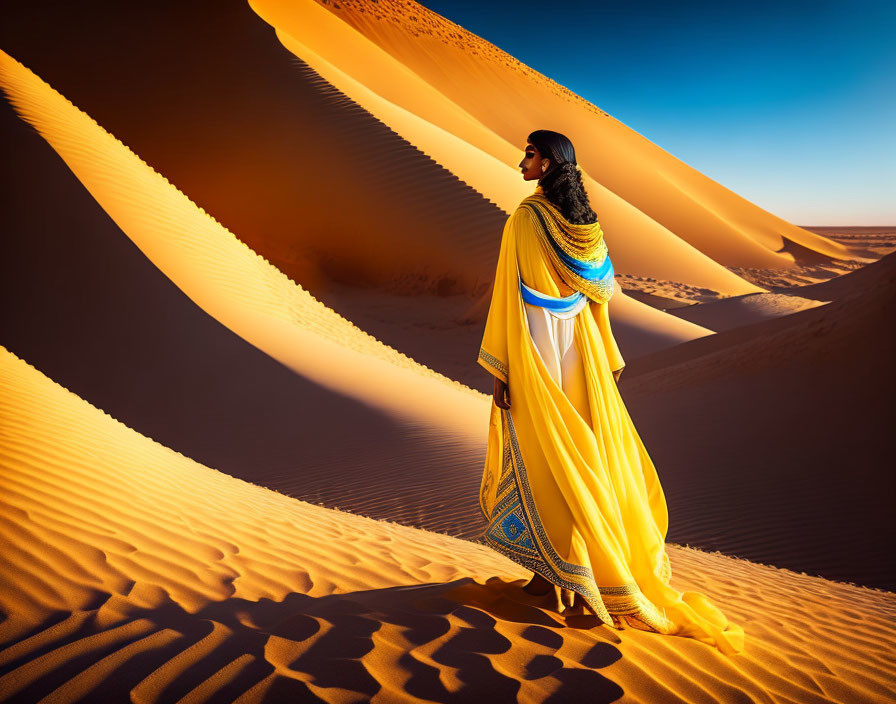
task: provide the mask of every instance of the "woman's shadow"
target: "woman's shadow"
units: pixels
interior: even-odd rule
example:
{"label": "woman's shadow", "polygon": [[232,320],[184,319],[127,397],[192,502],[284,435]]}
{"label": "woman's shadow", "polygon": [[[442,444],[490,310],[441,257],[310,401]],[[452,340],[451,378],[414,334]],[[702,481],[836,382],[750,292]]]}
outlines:
{"label": "woman's shadow", "polygon": [[[538,607],[541,598],[526,595],[519,580],[510,583],[495,577],[482,584],[469,577],[449,582],[392,587],[316,597],[291,592],[284,600],[231,598],[208,603],[193,614],[164,595],[155,606],[146,608],[138,595],[103,595],[92,610],[60,615],[24,636],[44,645],[27,653],[27,659],[7,662],[0,670],[4,675],[17,670],[24,676],[34,666],[44,672],[15,694],[23,701],[35,701],[74,682],[86,671],[111,670],[97,679],[89,701],[123,701],[145,695],[158,702],[178,701],[187,696],[229,703],[244,695],[251,701],[290,702],[346,700],[363,701],[376,695],[386,701],[412,698],[440,702],[516,702],[524,682],[548,678],[534,688],[546,693],[544,701],[612,702],[623,695],[621,687],[596,671],[621,659],[621,652],[608,641],[620,640],[593,615],[563,616]],[[563,629],[593,629],[598,642],[563,636]],[[56,660],[56,666],[46,670],[37,663]],[[65,652],[77,654],[63,659],[56,657]],[[75,619],[79,627],[66,627]]]}

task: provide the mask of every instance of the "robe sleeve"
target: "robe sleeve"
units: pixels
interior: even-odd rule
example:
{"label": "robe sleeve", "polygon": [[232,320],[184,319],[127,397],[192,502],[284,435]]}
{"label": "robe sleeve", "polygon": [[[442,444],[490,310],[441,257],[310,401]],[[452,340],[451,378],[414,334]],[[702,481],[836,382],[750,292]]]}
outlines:
{"label": "robe sleeve", "polygon": [[593,302],[590,303],[590,307],[601,337],[609,364],[610,371],[614,372],[624,368],[625,362],[622,356],[612,331],[609,313],[609,305],[610,301],[600,304]]}
{"label": "robe sleeve", "polygon": [[516,247],[517,231],[521,226],[528,224],[527,216],[523,209],[519,208],[509,216],[503,231],[490,305],[477,362],[490,373],[506,383],[509,381],[509,364],[508,343],[509,317],[517,312],[514,308],[519,306],[519,296],[518,267]]}

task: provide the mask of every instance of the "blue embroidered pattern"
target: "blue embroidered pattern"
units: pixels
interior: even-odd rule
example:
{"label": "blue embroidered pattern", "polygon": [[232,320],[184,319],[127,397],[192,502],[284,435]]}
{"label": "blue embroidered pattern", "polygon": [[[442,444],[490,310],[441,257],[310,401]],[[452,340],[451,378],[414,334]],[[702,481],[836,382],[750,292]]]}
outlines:
{"label": "blue embroidered pattern", "polygon": [[[488,522],[487,529],[473,541],[486,545],[526,568],[539,574],[557,586],[579,593],[597,617],[607,625],[618,627],[622,618],[633,628],[662,633],[673,632],[674,624],[656,606],[645,597],[636,583],[619,586],[597,587],[591,568],[564,561],[553,547],[536,509],[510,411],[501,409],[502,435],[504,448],[501,473],[496,492],[496,500],[490,516],[486,510],[485,495],[492,482],[490,475],[484,481],[480,497],[480,506]],[[668,583],[671,573],[668,558],[664,549],[660,569],[664,582]]]}
{"label": "blue embroidered pattern", "polygon": [[[580,593],[596,615],[607,625],[615,624],[598,591],[590,568],[567,562],[556,553],[538,516],[522,460],[510,411],[502,410],[503,464],[496,492],[496,500],[490,516],[486,514],[489,524],[477,540],[503,554],[524,567],[538,573],[556,585]],[[480,501],[484,513],[484,501]]]}

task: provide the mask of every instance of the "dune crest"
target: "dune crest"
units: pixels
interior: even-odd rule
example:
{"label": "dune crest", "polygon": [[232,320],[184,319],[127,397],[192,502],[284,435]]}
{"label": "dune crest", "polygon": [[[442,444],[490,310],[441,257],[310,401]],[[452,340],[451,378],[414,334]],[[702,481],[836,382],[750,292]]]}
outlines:
{"label": "dune crest", "polygon": [[[471,116],[467,109],[454,101],[354,28],[313,1],[283,3],[276,0],[255,0],[249,5],[276,29],[277,37],[283,45],[336,90],[348,97],[406,140],[509,214],[530,191],[533,185],[522,181],[514,165],[519,161],[525,132],[515,138],[495,128],[494,119],[482,121]],[[605,230],[618,270],[689,282],[733,295],[763,290],[737,276],[590,177],[585,170],[585,181]],[[468,88],[478,96],[477,73],[469,73]],[[522,116],[532,111],[520,105]]]}
{"label": "dune crest", "polygon": [[[579,163],[600,185],[722,265],[749,267],[788,266],[794,259],[783,251],[788,240],[831,257],[848,258],[849,250],[843,245],[793,225],[765,211],[693,169],[603,111],[484,40],[415,2],[352,0],[338,3],[307,1],[285,3],[280,0],[253,0],[249,5],[268,22],[322,55],[348,73],[357,72],[366,86],[415,113],[452,131],[458,115],[476,120],[504,140],[507,147],[491,155],[505,163],[516,164],[520,146],[516,144],[537,124],[549,120],[552,128],[573,135],[588,136],[576,140]],[[375,74],[366,63],[374,51],[368,46],[361,47],[363,38],[385,51],[402,69]],[[485,152],[495,148],[496,141],[468,128],[461,134]],[[426,110],[432,88],[455,106],[450,110]],[[324,8],[346,25],[345,31],[321,18],[320,8]],[[615,210],[615,204],[595,196],[602,211]],[[418,93],[410,88],[410,82],[427,84],[431,89]],[[620,217],[612,225],[621,232],[626,232],[626,220]],[[328,28],[315,44],[314,33],[323,25]],[[727,293],[745,293],[757,289],[744,288]],[[404,83],[402,89],[385,84]],[[428,152],[425,142],[419,147]]]}
{"label": "dune crest", "polygon": [[[382,343],[330,309],[256,253],[103,128],[13,58],[0,54],[0,83],[18,113],[44,137],[94,199],[149,260],[195,304],[234,333],[312,383],[339,394],[327,400],[327,411],[313,406],[319,396],[310,392],[306,410],[295,419],[305,427],[326,424],[314,446],[305,452],[318,458],[307,477],[276,460],[281,469],[249,474],[272,487],[370,515],[465,536],[476,535],[482,520],[472,499],[461,512],[429,499],[442,493],[475,498],[484,454],[490,397],[435,372]],[[704,329],[634,302],[633,320],[645,321],[642,343],[653,349],[710,333]],[[364,406],[381,414],[373,437],[366,431]],[[326,460],[327,455],[341,458],[342,482],[334,481]],[[374,459],[384,466],[371,478],[360,458]],[[333,425],[345,428],[344,437],[333,448]],[[355,483],[362,482],[365,491],[354,491]]]}
{"label": "dune crest", "polygon": [[155,264],[194,302],[237,334],[296,371],[324,386],[350,395],[405,421],[446,429],[478,447],[487,419],[489,398],[422,365],[382,343],[330,309],[247,246],[103,128],[9,55],[0,51],[0,83],[18,113],[41,133],[115,222]]}

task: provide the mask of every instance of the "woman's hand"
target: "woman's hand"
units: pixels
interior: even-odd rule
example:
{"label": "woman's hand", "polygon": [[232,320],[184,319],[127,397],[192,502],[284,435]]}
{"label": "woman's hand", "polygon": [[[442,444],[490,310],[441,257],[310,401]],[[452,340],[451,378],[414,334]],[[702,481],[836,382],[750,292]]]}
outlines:
{"label": "woman's hand", "polygon": [[510,394],[508,384],[495,376],[494,381],[493,400],[498,407],[506,410],[510,408]]}

